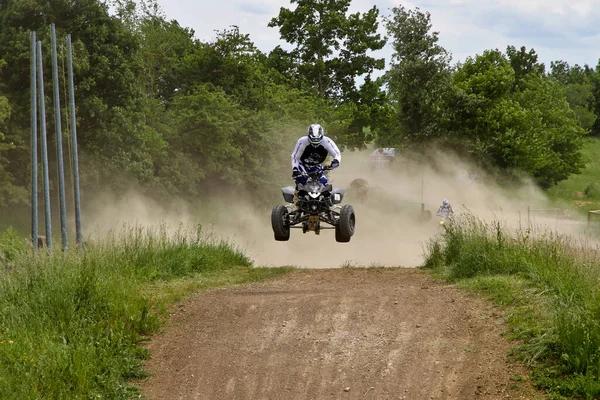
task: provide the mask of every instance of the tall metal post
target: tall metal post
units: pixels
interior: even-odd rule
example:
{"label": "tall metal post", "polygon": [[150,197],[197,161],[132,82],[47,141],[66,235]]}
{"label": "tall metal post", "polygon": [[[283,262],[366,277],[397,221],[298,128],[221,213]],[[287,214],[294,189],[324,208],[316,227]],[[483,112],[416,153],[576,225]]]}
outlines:
{"label": "tall metal post", "polygon": [[421,201],[423,204],[424,200],[424,171],[422,171],[421,188]]}
{"label": "tall metal post", "polygon": [[62,138],[61,115],[59,89],[58,67],[57,56],[56,37],[55,24],[51,24],[52,59],[54,95],[55,124],[56,130],[57,153],[58,169],[60,214],[61,228],[62,248],[65,249],[68,247],[67,238],[66,210],[65,188],[64,181],[64,168],[63,157]]}
{"label": "tall metal post", "polygon": [[37,170],[37,105],[36,70],[36,31],[30,33],[31,59],[30,71],[31,99],[31,238],[33,245],[34,253],[37,253],[38,245],[38,192],[37,183],[38,179]]}
{"label": "tall metal post", "polygon": [[68,65],[69,89],[69,93],[71,116],[72,147],[73,159],[74,196],[75,206],[76,234],[77,245],[81,248],[82,244],[82,234],[81,223],[80,202],[79,180],[78,159],[77,135],[76,128],[76,114],[75,105],[74,86],[73,71],[72,56],[71,35],[67,34],[67,41]]}
{"label": "tall metal post", "polygon": [[588,226],[590,225],[591,215],[591,211],[588,211],[587,222]]}
{"label": "tall metal post", "polygon": [[44,84],[42,54],[42,45],[39,40],[37,43],[37,57],[39,100],[40,122],[41,149],[42,153],[43,190],[44,194],[45,218],[46,245],[50,250],[52,247],[51,211],[49,191],[49,174],[47,148],[46,119],[45,105]]}
{"label": "tall metal post", "polygon": [[424,171],[422,170],[421,188],[421,209],[423,212],[425,208],[424,199]]}

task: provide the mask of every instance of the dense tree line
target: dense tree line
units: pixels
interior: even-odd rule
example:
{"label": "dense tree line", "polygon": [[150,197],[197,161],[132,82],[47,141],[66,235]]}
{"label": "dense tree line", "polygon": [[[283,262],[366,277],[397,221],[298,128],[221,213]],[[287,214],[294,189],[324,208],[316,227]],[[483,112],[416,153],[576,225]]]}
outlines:
{"label": "dense tree line", "polygon": [[386,74],[393,111],[388,129],[378,135],[378,142],[385,146],[417,147],[432,143],[452,149],[487,169],[500,170],[509,175],[524,172],[533,177],[541,187],[547,188],[581,170],[583,163],[580,152],[583,138],[586,134],[600,135],[598,80],[600,76],[600,63],[596,68],[573,66],[564,61],[551,62],[550,72],[539,61],[535,50],[508,46],[504,52],[492,48],[452,66],[450,54],[438,44],[438,32],[432,32],[430,14],[416,9],[411,11],[399,5],[386,20],[386,26],[393,41],[394,53],[392,64]]}
{"label": "dense tree line", "polygon": [[[382,18],[376,6],[363,13],[349,13],[350,0],[291,0],[295,9],[282,8],[269,24],[293,47],[289,52],[278,46],[268,53],[260,52],[249,37],[235,26],[225,27],[209,43],[196,39],[193,31],[166,17],[154,1],[121,0],[108,2],[97,0],[4,0],[0,5],[0,207],[27,203],[30,168],[29,32],[34,29],[43,43],[49,144],[53,144],[54,131],[49,24],[55,22],[59,38],[70,32],[73,42],[78,129],[83,191],[107,184],[117,192],[132,186],[155,195],[191,197],[204,194],[216,187],[255,189],[289,173],[289,155],[295,139],[313,122],[320,122],[343,148],[360,149],[371,143],[410,149],[433,143],[451,148],[488,168],[525,171],[546,188],[576,172],[583,166],[579,151],[584,134],[600,135],[600,69],[555,61],[547,72],[533,49],[508,47],[505,52],[493,49],[451,66],[451,55],[438,44],[438,33],[431,31],[430,14],[397,6],[384,20],[395,55],[381,78],[374,78],[372,73],[385,68],[384,60],[372,57],[370,52],[381,49],[387,41],[377,31]],[[66,94],[65,45],[61,38],[59,45],[61,91]],[[68,120],[67,107],[63,108],[63,128]],[[53,165],[56,157],[52,146],[49,159]]]}

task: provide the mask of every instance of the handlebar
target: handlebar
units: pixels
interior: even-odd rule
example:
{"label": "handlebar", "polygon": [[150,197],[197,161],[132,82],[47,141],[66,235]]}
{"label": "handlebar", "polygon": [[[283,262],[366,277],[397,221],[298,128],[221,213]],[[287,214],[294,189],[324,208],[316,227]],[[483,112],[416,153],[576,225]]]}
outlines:
{"label": "handlebar", "polygon": [[304,172],[301,174],[291,178],[293,180],[294,180],[300,177],[310,177],[318,174],[323,172],[327,172],[332,170],[336,168],[330,166],[330,165],[328,166],[324,166],[320,169],[318,169],[310,173]]}

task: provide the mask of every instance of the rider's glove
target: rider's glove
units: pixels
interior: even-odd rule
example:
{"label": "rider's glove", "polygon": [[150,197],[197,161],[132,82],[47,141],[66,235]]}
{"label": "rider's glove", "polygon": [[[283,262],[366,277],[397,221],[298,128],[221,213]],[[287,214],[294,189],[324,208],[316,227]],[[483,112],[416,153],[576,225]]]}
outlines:
{"label": "rider's glove", "polygon": [[292,173],[292,178],[295,179],[301,176],[302,174],[299,170],[298,168],[294,167]]}
{"label": "rider's glove", "polygon": [[339,161],[336,159],[335,159],[331,162],[330,167],[331,169],[336,168],[339,166]]}

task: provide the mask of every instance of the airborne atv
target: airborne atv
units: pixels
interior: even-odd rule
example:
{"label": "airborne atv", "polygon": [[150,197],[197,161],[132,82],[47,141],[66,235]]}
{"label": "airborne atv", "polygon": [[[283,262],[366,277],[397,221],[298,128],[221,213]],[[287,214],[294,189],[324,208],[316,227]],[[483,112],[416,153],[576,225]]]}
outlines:
{"label": "airborne atv", "polygon": [[[355,214],[352,205],[339,206],[345,193],[343,189],[333,188],[331,184],[323,185],[318,179],[320,170],[304,175],[308,178],[306,184],[298,184],[298,194],[297,203],[294,205],[294,186],[288,186],[281,189],[284,199],[289,204],[275,206],[272,211],[271,220],[275,241],[289,241],[291,228],[302,229],[303,233],[314,231],[319,236],[321,229],[335,229],[335,237],[337,242],[349,242],[355,231]],[[322,226],[323,222],[332,226]],[[326,167],[322,171],[327,171],[331,169]]]}

